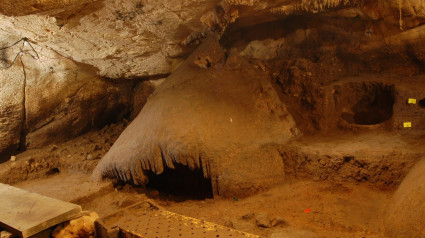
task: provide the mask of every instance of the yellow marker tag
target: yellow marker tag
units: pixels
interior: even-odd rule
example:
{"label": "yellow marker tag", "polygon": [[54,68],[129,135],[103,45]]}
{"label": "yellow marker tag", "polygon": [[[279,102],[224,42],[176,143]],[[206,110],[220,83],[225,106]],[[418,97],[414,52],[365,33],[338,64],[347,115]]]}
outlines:
{"label": "yellow marker tag", "polygon": [[404,128],[411,128],[412,127],[411,122],[404,122],[403,125]]}
{"label": "yellow marker tag", "polygon": [[416,99],[412,98],[409,98],[408,101],[409,104],[416,104]]}

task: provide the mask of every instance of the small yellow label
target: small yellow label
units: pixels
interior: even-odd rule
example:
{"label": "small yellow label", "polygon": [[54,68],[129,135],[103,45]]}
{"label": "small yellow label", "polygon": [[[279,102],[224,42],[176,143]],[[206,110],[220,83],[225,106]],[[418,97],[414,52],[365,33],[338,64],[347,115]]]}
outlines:
{"label": "small yellow label", "polygon": [[411,128],[412,127],[411,122],[404,122],[403,125],[404,128]]}
{"label": "small yellow label", "polygon": [[409,98],[408,101],[409,104],[416,104],[416,99],[412,98]]}

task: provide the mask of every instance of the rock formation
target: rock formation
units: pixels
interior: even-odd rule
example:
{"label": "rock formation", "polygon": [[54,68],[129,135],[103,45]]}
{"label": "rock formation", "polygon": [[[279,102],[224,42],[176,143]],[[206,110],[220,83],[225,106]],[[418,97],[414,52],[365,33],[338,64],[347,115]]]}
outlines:
{"label": "rock formation", "polygon": [[[32,49],[29,42],[21,41],[17,45],[3,50],[3,61],[1,66],[5,69],[0,70],[0,81],[2,85],[0,92],[1,103],[0,104],[1,117],[0,129],[1,133],[0,144],[0,151],[31,147],[35,147],[57,141],[68,139],[87,131],[93,127],[100,127],[108,123],[120,120],[131,111],[132,91],[133,82],[119,84],[100,78],[92,67],[67,59],[50,50],[36,46]],[[14,57],[18,57],[14,63]]]}
{"label": "rock formation", "polygon": [[389,237],[422,237],[425,226],[424,224],[425,220],[425,172],[425,160],[422,160],[411,170],[393,196],[392,201],[388,204],[385,221],[385,234]]}
{"label": "rock formation", "polygon": [[96,237],[95,230],[95,220],[99,218],[98,214],[94,212],[87,213],[82,216],[63,223],[58,225],[52,233],[52,237],[57,238],[74,238],[85,237],[92,238]]}
{"label": "rock formation", "polygon": [[236,55],[230,54],[226,59],[223,49],[218,45],[218,41],[213,37],[207,39],[153,94],[138,116],[127,128],[95,169],[94,176],[118,177],[122,180],[142,185],[147,183],[148,179],[145,173],[150,170],[159,175],[167,168],[173,169],[178,164],[187,166],[191,169],[202,169],[205,177],[213,180],[217,195],[235,195],[242,196],[267,187],[274,183],[280,182],[284,178],[283,163],[277,151],[270,150],[266,145],[274,143],[284,143],[293,136],[296,127],[291,115],[286,111],[286,106],[282,104],[263,71],[254,67]]}

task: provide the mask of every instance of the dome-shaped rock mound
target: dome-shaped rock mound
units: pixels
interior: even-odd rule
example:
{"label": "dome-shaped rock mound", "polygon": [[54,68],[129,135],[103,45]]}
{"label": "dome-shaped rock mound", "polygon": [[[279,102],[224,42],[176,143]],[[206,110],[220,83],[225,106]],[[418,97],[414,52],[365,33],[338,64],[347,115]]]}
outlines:
{"label": "dome-shaped rock mound", "polygon": [[99,163],[94,172],[93,178],[115,177],[120,180],[137,184],[145,184],[149,181],[146,175],[148,171],[160,174],[167,168],[173,169],[177,164],[187,166],[192,170],[199,169],[203,171],[204,177],[212,180],[215,194],[223,196],[245,196],[268,187],[283,180],[284,176],[283,162],[278,152],[269,144],[284,143],[290,139],[295,128],[295,122],[275,92],[265,72],[233,54],[226,57],[224,51],[220,46],[216,37],[212,36],[205,40],[191,56],[157,88],[135,120],[129,125],[109,151]]}
{"label": "dome-shaped rock mound", "polygon": [[418,237],[424,237],[425,225],[425,160],[422,160],[410,171],[397,190],[392,199],[388,207],[385,222],[385,235],[389,237],[409,237],[413,238]]}

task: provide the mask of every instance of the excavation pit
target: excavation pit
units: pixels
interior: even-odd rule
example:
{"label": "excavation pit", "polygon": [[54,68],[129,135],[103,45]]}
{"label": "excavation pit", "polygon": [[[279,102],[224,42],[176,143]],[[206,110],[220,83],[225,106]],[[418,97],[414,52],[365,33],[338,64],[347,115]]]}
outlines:
{"label": "excavation pit", "polygon": [[378,82],[358,82],[345,84],[341,88],[340,98],[336,98],[336,102],[341,101],[342,110],[341,117],[350,124],[361,125],[376,125],[381,124],[391,119],[393,115],[393,108],[395,100],[395,90],[393,85],[386,84]]}
{"label": "excavation pit", "polygon": [[394,97],[394,88],[392,87],[377,84],[373,84],[372,87],[368,88],[367,89],[362,97],[352,108],[354,114],[353,118],[355,123],[361,125],[374,125],[382,123],[388,120],[392,117],[393,113]]}

